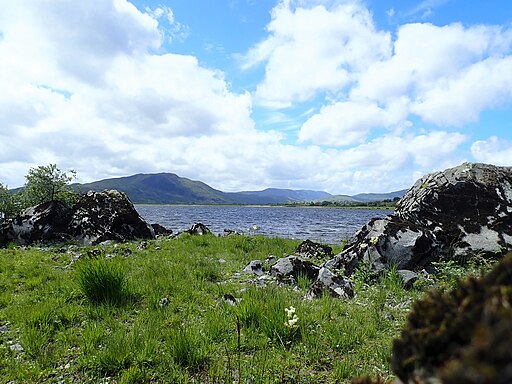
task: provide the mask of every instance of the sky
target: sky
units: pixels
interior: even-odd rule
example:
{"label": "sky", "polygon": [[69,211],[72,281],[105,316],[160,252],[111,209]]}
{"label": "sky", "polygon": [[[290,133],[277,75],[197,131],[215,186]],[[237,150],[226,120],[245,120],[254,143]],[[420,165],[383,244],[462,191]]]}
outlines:
{"label": "sky", "polygon": [[21,187],[30,168],[54,163],[63,171],[76,170],[78,183],[142,173],[172,172],[224,191],[260,190],[268,187],[321,190],[334,194],[393,191],[408,188],[422,175],[470,161],[512,166],[512,1],[506,0],[89,0],[0,0],[0,183],[11,188]]}

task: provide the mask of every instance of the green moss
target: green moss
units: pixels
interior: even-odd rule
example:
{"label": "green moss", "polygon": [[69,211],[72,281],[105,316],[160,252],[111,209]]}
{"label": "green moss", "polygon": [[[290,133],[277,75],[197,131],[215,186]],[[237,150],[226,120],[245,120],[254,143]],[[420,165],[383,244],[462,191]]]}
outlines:
{"label": "green moss", "polygon": [[430,293],[422,300],[415,303],[406,325],[399,339],[395,341],[393,348],[393,370],[405,383],[417,376],[424,378],[433,377],[440,378],[443,383],[512,383],[512,351],[510,347],[512,340],[512,253],[494,267],[492,271],[479,278],[472,278],[459,282],[453,290],[442,292],[437,290]]}

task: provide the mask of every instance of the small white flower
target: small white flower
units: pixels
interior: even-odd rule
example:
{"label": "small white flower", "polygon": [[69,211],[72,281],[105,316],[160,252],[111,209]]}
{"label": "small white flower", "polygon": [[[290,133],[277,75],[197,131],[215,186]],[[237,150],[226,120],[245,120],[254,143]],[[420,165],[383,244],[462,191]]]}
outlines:
{"label": "small white flower", "polygon": [[295,308],[292,306],[288,307],[290,308],[285,308],[285,312],[286,312],[288,317],[290,318],[294,315],[295,311]]}

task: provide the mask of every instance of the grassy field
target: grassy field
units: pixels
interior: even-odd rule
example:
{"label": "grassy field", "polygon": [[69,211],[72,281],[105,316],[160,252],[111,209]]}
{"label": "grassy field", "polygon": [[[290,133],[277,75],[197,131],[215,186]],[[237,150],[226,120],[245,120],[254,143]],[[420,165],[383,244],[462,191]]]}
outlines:
{"label": "grassy field", "polygon": [[[299,277],[298,287],[273,284],[263,286],[254,282],[254,276],[239,274],[249,261],[274,255],[279,258],[293,253],[299,242],[292,240],[242,236],[223,237],[186,235],[178,239],[163,239],[147,242],[82,248],[75,246],[44,248],[9,248],[0,250],[0,383],[320,383],[346,383],[354,376],[369,375],[392,381],[389,364],[392,341],[399,334],[413,300],[421,296],[429,284],[422,280],[411,290],[404,289],[396,273],[391,271],[377,278],[363,268],[354,277],[355,299],[343,300],[326,297],[313,301],[303,300],[310,281]],[[450,263],[436,278],[436,286],[448,286],[466,271]],[[238,303],[232,306],[222,298],[227,294],[234,296]]]}

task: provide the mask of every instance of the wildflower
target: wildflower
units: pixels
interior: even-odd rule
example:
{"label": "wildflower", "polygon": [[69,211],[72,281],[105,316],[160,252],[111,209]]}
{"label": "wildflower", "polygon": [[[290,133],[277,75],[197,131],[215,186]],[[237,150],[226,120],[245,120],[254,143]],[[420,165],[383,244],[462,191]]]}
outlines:
{"label": "wildflower", "polygon": [[379,239],[379,237],[373,237],[370,239],[370,243],[374,246],[378,243]]}
{"label": "wildflower", "polygon": [[288,307],[290,308],[285,308],[285,312],[286,312],[288,318],[286,322],[283,324],[290,330],[296,327],[297,327],[297,323],[299,319],[295,312],[295,308],[292,306]]}

